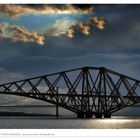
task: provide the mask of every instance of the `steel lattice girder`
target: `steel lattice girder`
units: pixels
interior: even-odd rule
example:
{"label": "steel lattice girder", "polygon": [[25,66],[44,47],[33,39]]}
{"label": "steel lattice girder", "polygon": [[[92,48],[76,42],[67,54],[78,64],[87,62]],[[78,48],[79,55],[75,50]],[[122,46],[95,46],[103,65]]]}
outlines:
{"label": "steel lattice girder", "polygon": [[31,78],[19,81],[4,84],[0,85],[0,94],[8,94],[22,96],[37,99],[61,106],[76,113],[79,112],[85,113],[89,112],[93,114],[100,113],[102,114],[115,112],[125,107],[130,106],[136,104],[140,102],[140,81],[136,79],[126,76],[103,67],[84,67],[76,69],[45,75],[39,77]]}

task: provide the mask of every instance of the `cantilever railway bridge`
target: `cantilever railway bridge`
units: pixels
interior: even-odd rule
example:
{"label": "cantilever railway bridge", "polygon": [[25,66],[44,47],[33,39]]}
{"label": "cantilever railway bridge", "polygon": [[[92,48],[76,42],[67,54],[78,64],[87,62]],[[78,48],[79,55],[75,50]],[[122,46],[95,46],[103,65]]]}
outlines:
{"label": "cantilever railway bridge", "polygon": [[60,72],[41,76],[22,80],[8,83],[0,85],[0,94],[7,94],[27,97],[28,98],[32,98],[44,101],[59,106],[76,113],[78,118],[91,118],[94,116],[97,118],[110,118],[112,113],[113,113],[126,107],[134,105],[140,102],[140,81],[138,80],[111,70],[104,67],[84,67]]}

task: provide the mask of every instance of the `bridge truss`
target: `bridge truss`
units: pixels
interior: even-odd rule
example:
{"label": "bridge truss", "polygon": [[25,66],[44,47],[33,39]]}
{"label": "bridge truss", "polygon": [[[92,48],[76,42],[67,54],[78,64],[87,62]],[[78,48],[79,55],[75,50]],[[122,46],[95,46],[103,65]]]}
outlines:
{"label": "bridge truss", "polygon": [[124,108],[135,104],[140,103],[140,81],[136,79],[127,76],[113,71],[109,69],[102,67],[84,67],[76,69],[45,75],[14,82],[12,82],[0,85],[0,94],[7,94],[27,97],[36,99],[44,101],[64,108],[76,113],[78,118],[91,118],[94,116],[97,118],[110,118],[112,113]]}

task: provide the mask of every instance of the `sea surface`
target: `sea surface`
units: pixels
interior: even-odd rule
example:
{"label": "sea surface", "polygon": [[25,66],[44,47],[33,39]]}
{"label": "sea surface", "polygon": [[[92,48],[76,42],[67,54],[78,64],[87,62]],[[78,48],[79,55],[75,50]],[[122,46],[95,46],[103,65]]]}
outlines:
{"label": "sea surface", "polygon": [[[1,112],[3,111],[17,112],[34,113],[34,115],[37,111],[38,115],[36,116],[0,116],[0,129],[136,129],[140,128],[140,116],[122,116],[121,112],[119,115],[120,116],[112,116],[112,118],[110,119],[94,119],[96,118],[89,119],[77,119],[75,114],[71,114],[71,112],[67,112],[66,110],[60,109],[59,112],[59,117],[56,117],[55,115],[55,111],[54,107],[42,107],[44,108],[38,107],[0,107]],[[38,114],[46,114],[46,116],[40,115]]]}
{"label": "sea surface", "polygon": [[39,117],[23,117],[19,116],[21,117],[0,117],[0,128],[3,129],[42,129],[125,129],[123,128],[129,129],[140,128],[140,118],[134,118],[118,117],[114,117],[111,119],[85,119],[67,118],[57,118]]}

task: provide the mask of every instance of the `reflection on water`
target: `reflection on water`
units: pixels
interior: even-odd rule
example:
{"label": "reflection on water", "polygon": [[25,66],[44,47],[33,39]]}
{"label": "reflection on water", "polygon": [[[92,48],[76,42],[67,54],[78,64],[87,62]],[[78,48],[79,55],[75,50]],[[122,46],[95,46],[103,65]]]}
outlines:
{"label": "reflection on water", "polygon": [[[140,116],[136,117],[120,116],[112,116],[112,118],[110,119],[77,119],[75,113],[68,112],[68,111],[61,108],[60,107],[59,112],[60,117],[58,118],[57,118],[54,116],[38,116],[32,117],[34,116],[29,116],[5,117],[0,116],[0,128],[37,128],[46,128],[50,129],[51,128],[56,129],[63,128],[72,129],[70,128],[81,129],[89,129],[87,128],[94,129],[107,129],[114,128],[112,129],[127,128],[140,128]],[[55,115],[56,111],[55,108],[51,107],[45,107],[47,106],[43,107],[0,107],[0,110],[5,112],[9,111],[16,112],[32,113],[43,114],[51,114]]]}
{"label": "reflection on water", "polygon": [[134,119],[101,119],[103,120],[99,119],[101,120],[96,120],[96,121],[91,123],[93,123],[93,127],[96,123],[96,127],[99,128],[110,128],[108,129],[113,128],[136,128],[140,127],[139,118],[138,120]]}
{"label": "reflection on water", "polygon": [[131,128],[140,128],[140,118],[129,118],[125,117],[119,118],[121,117],[115,117],[111,119],[85,119],[67,118],[59,118],[37,117],[0,117],[0,128],[31,128],[29,129],[37,128],[35,129],[42,128],[46,128],[51,129],[49,128],[58,129],[62,128],[71,129],[73,128],[78,129],[114,129]]}
{"label": "reflection on water", "polygon": [[119,123],[123,124],[127,122],[131,122],[133,120],[129,120],[119,119],[104,119],[99,121],[102,123],[107,124],[111,123],[112,124]]}

